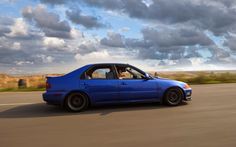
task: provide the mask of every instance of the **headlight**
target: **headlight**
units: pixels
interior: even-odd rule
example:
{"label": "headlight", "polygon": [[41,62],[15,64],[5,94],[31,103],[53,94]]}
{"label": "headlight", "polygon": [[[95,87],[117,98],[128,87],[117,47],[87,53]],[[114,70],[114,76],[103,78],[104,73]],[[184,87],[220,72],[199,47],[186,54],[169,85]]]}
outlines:
{"label": "headlight", "polygon": [[191,87],[187,84],[185,84],[183,88],[186,89],[190,89]]}

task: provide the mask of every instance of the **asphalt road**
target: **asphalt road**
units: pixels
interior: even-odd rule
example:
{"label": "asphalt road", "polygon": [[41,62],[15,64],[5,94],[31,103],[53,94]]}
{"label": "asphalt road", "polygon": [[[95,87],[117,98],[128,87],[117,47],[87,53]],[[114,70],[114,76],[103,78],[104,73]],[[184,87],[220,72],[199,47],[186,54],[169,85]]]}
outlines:
{"label": "asphalt road", "polygon": [[236,147],[236,84],[217,84],[215,85],[198,85],[192,86],[193,90],[193,100],[177,107],[166,107],[159,104],[142,104],[99,107],[91,108],[85,112],[79,113],[68,113],[57,107],[44,104],[41,98],[41,92],[0,93],[0,147],[20,147],[57,146],[97,147],[143,147],[172,146],[176,147],[193,146],[204,146],[208,147],[212,146],[216,147],[229,146]]}

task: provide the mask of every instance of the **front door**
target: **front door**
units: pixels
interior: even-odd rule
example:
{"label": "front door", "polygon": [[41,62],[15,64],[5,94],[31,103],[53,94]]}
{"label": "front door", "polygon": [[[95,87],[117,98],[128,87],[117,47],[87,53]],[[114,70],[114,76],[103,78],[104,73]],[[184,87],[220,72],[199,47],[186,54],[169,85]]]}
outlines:
{"label": "front door", "polygon": [[117,65],[116,67],[118,75],[119,80],[120,98],[121,101],[137,101],[154,100],[158,98],[157,85],[157,84],[156,80],[150,79],[145,79],[145,73],[131,66]]}

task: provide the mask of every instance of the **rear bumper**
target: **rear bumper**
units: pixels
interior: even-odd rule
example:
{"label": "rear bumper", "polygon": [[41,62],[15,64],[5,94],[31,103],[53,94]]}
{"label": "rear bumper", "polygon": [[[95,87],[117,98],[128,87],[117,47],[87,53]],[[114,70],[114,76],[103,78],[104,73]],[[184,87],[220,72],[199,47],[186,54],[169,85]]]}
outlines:
{"label": "rear bumper", "polygon": [[62,105],[64,100],[65,94],[66,93],[60,92],[46,92],[42,94],[43,99],[46,103],[56,105]]}
{"label": "rear bumper", "polygon": [[187,101],[193,100],[192,99],[192,89],[186,89],[184,90],[185,96],[184,100]]}

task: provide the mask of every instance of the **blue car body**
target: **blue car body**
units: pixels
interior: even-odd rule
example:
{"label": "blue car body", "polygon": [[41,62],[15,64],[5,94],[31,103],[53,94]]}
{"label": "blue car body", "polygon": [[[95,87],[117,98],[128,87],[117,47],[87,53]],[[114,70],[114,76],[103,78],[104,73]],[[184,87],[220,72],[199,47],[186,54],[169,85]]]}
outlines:
{"label": "blue car body", "polygon": [[[69,94],[75,92],[81,92],[87,95],[89,99],[91,105],[94,105],[110,103],[116,103],[139,102],[162,102],[163,97],[165,93],[169,88],[176,87],[180,88],[184,94],[184,100],[190,100],[191,98],[192,91],[190,87],[185,88],[186,83],[178,81],[156,77],[158,78],[152,77],[148,79],[135,79],[131,80],[121,79],[115,78],[117,79],[81,79],[82,74],[91,68],[91,67],[105,64],[91,64],[82,67],[65,75],[58,77],[47,77],[47,82],[50,86],[44,94],[43,92],[43,100],[50,104],[63,105],[64,101]],[[128,64],[110,63],[106,63],[106,65],[112,65],[110,66],[121,65],[134,67]]]}

